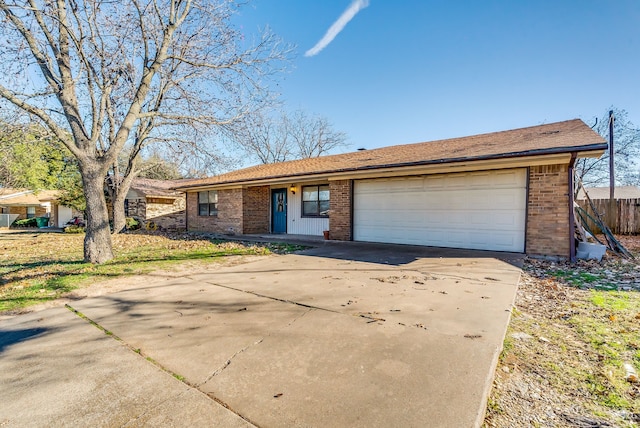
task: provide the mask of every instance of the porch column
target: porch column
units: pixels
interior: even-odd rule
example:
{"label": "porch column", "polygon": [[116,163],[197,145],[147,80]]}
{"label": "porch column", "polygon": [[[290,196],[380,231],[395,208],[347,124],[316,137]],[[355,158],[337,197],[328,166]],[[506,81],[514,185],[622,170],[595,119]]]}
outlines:
{"label": "porch column", "polygon": [[352,240],[352,210],[353,180],[338,180],[336,181],[330,181],[330,215],[329,219],[330,239],[348,241]]}

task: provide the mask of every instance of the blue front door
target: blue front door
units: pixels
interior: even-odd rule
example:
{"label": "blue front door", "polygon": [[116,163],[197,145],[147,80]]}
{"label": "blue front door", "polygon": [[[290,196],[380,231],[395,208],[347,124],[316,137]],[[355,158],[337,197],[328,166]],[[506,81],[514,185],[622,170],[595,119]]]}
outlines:
{"label": "blue front door", "polygon": [[287,209],[287,189],[278,189],[272,191],[272,233],[287,233],[287,219],[286,215]]}

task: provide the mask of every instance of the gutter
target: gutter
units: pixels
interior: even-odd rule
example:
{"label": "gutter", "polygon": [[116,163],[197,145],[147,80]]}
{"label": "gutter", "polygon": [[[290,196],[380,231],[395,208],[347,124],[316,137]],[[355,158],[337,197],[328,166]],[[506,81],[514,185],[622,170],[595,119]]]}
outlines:
{"label": "gutter", "polygon": [[26,190],[28,191],[23,191],[10,194],[6,195],[0,196],[0,200],[9,199],[34,193],[32,190]]}
{"label": "gutter", "polygon": [[174,187],[173,189],[182,191],[213,186],[236,184],[240,184],[257,180],[264,181],[289,178],[294,178],[302,176],[307,176],[311,177],[317,175],[343,173],[381,169],[417,166],[437,165],[450,163],[476,161],[489,160],[496,160],[508,158],[521,158],[534,156],[558,154],[566,154],[570,153],[573,156],[582,151],[591,151],[606,150],[608,146],[607,142],[602,144],[546,149],[541,149],[524,152],[513,152],[498,154],[473,157],[467,157],[449,158],[425,161],[420,161],[388,164],[370,165],[359,167],[332,169],[314,172],[302,172],[294,174],[286,174],[276,175],[258,178],[250,178],[238,180],[216,182],[214,183],[195,183],[191,185]]}

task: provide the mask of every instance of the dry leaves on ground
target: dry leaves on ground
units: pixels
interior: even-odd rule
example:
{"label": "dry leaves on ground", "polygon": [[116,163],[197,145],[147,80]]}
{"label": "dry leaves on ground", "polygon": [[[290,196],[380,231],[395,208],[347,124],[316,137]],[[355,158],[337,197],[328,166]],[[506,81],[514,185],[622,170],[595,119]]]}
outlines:
{"label": "dry leaves on ground", "polygon": [[[593,261],[580,261],[575,264],[527,259],[519,285],[514,309],[501,358],[497,370],[485,420],[485,427],[636,427],[640,421],[640,385],[625,381],[624,363],[640,368],[640,316],[640,263],[639,259],[628,261],[608,254],[601,263]],[[640,248],[640,237],[622,237],[623,244],[638,257]]]}

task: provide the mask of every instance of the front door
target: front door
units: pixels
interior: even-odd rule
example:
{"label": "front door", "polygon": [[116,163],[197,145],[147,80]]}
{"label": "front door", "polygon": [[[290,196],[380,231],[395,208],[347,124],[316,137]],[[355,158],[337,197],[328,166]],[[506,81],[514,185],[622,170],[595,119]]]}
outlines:
{"label": "front door", "polygon": [[287,209],[287,202],[286,198],[287,194],[287,189],[277,189],[272,191],[272,233],[287,233],[287,219],[286,215]]}

